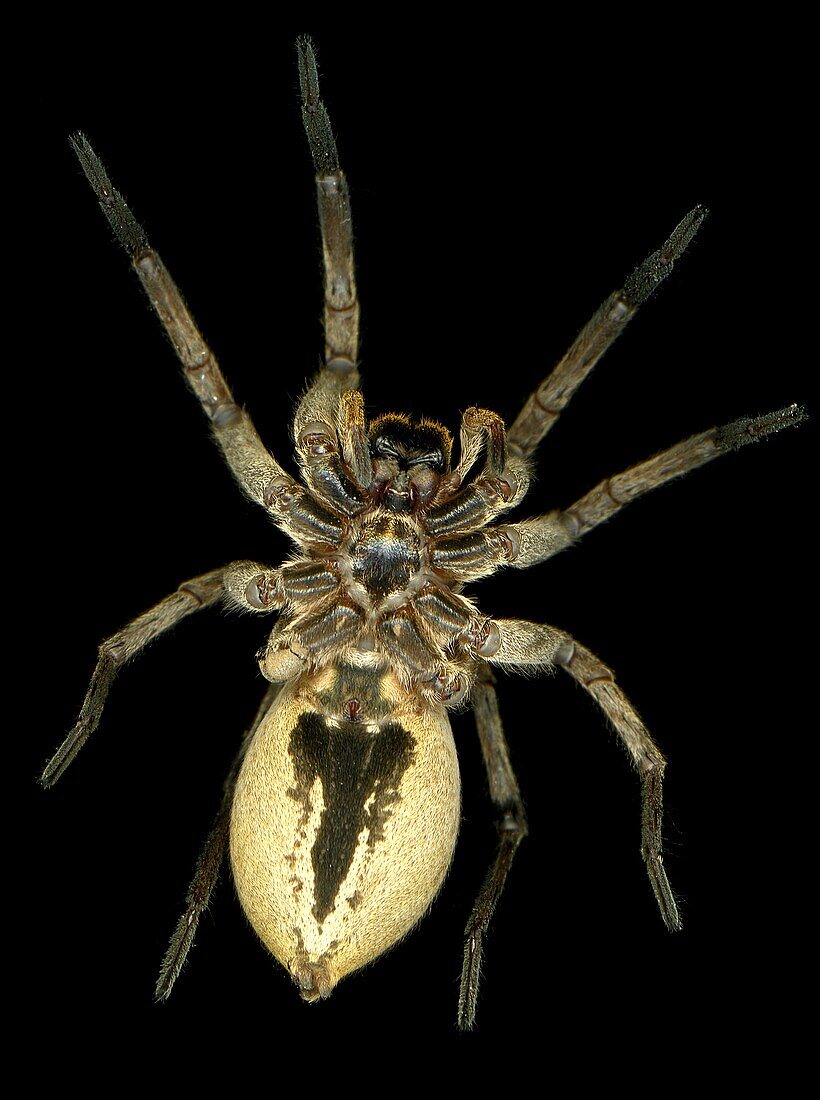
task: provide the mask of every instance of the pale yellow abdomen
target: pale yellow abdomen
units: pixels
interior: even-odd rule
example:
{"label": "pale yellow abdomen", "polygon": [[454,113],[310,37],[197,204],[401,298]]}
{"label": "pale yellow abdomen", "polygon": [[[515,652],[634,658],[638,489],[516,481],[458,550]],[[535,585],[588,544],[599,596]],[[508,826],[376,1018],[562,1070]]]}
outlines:
{"label": "pale yellow abdomen", "polygon": [[239,898],[255,930],[274,956],[290,971],[307,1000],[328,995],[341,978],[380,955],[415,925],[441,886],[452,857],[460,818],[460,779],[451,729],[444,709],[396,709],[378,723],[328,721],[295,682],[285,687],[258,729],[249,748],[237,782],[232,810],[230,850]]}

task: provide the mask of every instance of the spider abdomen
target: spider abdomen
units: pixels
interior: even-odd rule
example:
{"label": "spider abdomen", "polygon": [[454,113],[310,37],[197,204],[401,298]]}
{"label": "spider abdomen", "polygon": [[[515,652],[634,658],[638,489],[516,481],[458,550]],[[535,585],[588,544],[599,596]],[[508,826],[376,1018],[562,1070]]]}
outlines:
{"label": "spider abdomen", "polygon": [[[365,677],[343,667],[287,684],[259,727],[248,750],[236,785],[231,818],[231,857],[238,893],[249,920],[270,951],[290,972],[307,1001],[328,996],[340,979],[380,955],[416,924],[440,888],[452,858],[460,814],[460,779],[453,737],[443,708],[420,708],[390,675]],[[329,698],[347,700],[341,710],[328,706]],[[366,679],[375,697],[368,700]]]}

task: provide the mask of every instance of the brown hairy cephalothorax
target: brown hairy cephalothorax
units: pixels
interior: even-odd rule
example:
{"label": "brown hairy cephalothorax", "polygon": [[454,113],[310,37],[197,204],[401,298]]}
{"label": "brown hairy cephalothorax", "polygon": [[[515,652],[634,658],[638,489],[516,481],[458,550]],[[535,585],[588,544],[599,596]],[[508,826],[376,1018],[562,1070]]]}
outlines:
{"label": "brown hairy cephalothorax", "polygon": [[663,866],[661,837],[663,757],[606,665],[566,633],[547,624],[485,617],[464,587],[502,568],[526,569],[563,550],[643,494],[719,456],[804,419],[797,405],[708,430],[600,483],[570,507],[520,522],[496,522],[525,498],[533,453],[585,377],[688,246],[707,212],[700,205],[687,214],[665,242],[603,303],[509,428],[490,410],[469,407],[463,415],[455,459],[450,433],[438,423],[391,412],[368,423],[357,381],[359,308],[355,285],[349,196],[325,108],[320,100],[315,56],[309,39],[297,42],[305,127],[314,161],[325,270],[325,363],[298,404],[292,429],[302,480],[294,477],[268,453],[246,412],[238,406],[173,281],[83,135],[71,138],[83,169],[177,351],[188,383],[211,422],[216,440],[240,486],[294,542],[294,553],[280,568],[241,560],[192,579],[104,643],[77,723],[44,772],[45,786],[58,779],[99,722],[109,689],[121,665],[190,613],[218,603],[277,618],[259,662],[269,687],[226,783],[221,809],[197,865],[186,906],[163,962],[156,996],[166,998],[182,968],[228,847],[240,900],[257,933],[310,1001],[328,997],[340,979],[383,953],[419,921],[442,884],[452,857],[460,819],[460,780],[447,709],[470,706],[475,718],[497,816],[498,848],[467,925],[458,1019],[462,1029],[473,1025],[484,935],[527,826],[501,723],[491,667],[534,671],[561,667],[592,696],[616,731],[641,777],[642,853],[663,920],[670,930],[680,929],[678,909]]}

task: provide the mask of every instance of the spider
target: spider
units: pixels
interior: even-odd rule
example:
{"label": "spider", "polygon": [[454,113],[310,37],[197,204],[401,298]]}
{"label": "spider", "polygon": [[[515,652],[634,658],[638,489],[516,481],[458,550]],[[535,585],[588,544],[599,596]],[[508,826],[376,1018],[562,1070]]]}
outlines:
{"label": "spider", "polygon": [[327,998],[341,979],[380,955],[418,923],[439,890],[452,858],[461,812],[459,770],[447,712],[469,707],[474,715],[497,817],[498,847],[467,924],[458,1014],[460,1028],[473,1027],[485,935],[527,824],[499,713],[493,667],[519,672],[562,668],[592,696],[621,739],[641,779],[642,855],[664,923],[673,932],[682,925],[662,859],[662,788],[665,760],[608,667],[566,632],[545,624],[484,616],[464,587],[503,568],[527,569],[562,551],[643,494],[729,451],[805,419],[798,405],[710,429],[602,482],[569,507],[524,521],[497,523],[527,494],[532,456],[582,381],[681,257],[707,213],[698,205],[599,308],[508,429],[493,411],[469,407],[462,418],[456,459],[450,433],[439,423],[391,413],[367,422],[358,382],[359,308],[355,280],[349,195],[319,87],[314,48],[302,38],[297,44],[304,125],[315,167],[325,275],[324,364],[298,404],[292,429],[302,480],[297,480],[267,452],[245,410],[239,407],[166,269],[82,133],[71,138],[83,169],[181,360],[184,374],[238,483],[296,544],[290,559],[278,568],[243,560],[197,576],[104,642],[77,723],[42,774],[46,787],[57,781],[99,723],[109,690],[121,666],[184,617],[217,603],[277,620],[258,661],[269,686],[227,778],[220,810],[197,865],[185,907],[163,961],[155,994],[167,998],[183,966],[228,847],[240,902],[262,941],[291,975],[305,1001]]}

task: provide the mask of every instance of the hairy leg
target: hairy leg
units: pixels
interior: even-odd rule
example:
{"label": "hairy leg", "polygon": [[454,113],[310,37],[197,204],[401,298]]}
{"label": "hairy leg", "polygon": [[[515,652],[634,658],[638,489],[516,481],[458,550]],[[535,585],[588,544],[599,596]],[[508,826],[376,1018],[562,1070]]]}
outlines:
{"label": "hairy leg", "polygon": [[347,182],[340,165],[338,152],[326,109],[321,99],[315,53],[311,40],[306,36],[296,40],[304,125],[316,172],[317,197],[322,237],[325,272],[325,370],[349,376],[354,372],[358,351],[359,307],[356,291],[353,252],[352,222]]}
{"label": "hairy leg", "polygon": [[487,658],[491,663],[518,669],[557,665],[565,670],[592,695],[612,725],[640,775],[642,800],[642,832],[641,851],[663,920],[670,931],[680,930],[681,925],[677,907],[662,863],[662,789],[665,760],[632,705],[615,682],[613,672],[595,656],[568,635],[545,624],[537,624],[519,620],[495,620],[501,640],[497,653]]}
{"label": "hairy leg", "polygon": [[622,287],[607,298],[583,328],[572,345],[547,378],[528,399],[508,434],[508,445],[513,453],[523,456],[530,456],[558,418],[576,390],[606,351],[621,333],[639,308],[672,270],[674,264],[690,243],[707,213],[706,207],[697,206],[679,223],[661,249],[653,253],[631,274]]}
{"label": "hairy leg", "polygon": [[476,901],[465,932],[465,947],[459,1000],[458,1023],[461,1030],[469,1030],[474,1025],[482,959],[484,937],[505,884],[506,878],[519,844],[527,834],[527,822],[516,778],[512,768],[499,710],[493,676],[485,665],[479,680],[472,689],[471,700],[489,783],[490,796],[497,813],[496,824],[498,843],[494,858]]}
{"label": "hairy leg", "polygon": [[177,591],[135,619],[100,645],[98,658],[87,693],[75,725],[46,767],[40,779],[41,785],[48,787],[57,781],[73,760],[89,736],[98,726],[110,688],[121,666],[139,653],[153,640],[166,632],[187,616],[217,602],[224,594],[223,579],[228,566],[186,581]]}
{"label": "hairy leg", "polygon": [[[215,358],[204,341],[176,285],[119,192],[112,185],[103,166],[84,135],[78,133],[70,139],[83,168],[116,235],[129,256],[147,294],[168,335],[183,366],[185,378],[212,424],[213,432],[236,479],[251,499],[262,505],[295,541],[336,543],[339,534],[336,500],[331,493],[328,509],[275,461],[262,443],[247,412],[237,406]],[[326,420],[334,437],[340,391],[356,383],[353,375],[324,370],[308,392],[297,415],[297,440],[301,448],[313,422]],[[359,505],[354,486],[349,495]]]}
{"label": "hairy leg", "polygon": [[632,705],[615,682],[613,672],[588,650],[574,641],[560,648],[556,660],[597,702],[627,749],[640,776],[642,801],[642,856],[665,925],[671,931],[680,931],[681,923],[675,899],[663,865],[662,847],[663,781],[666,762]]}
{"label": "hairy leg", "polygon": [[463,414],[460,429],[460,452],[458,465],[442,479],[437,495],[439,501],[449,498],[460,488],[466,476],[480,455],[482,448],[486,449],[486,461],[481,476],[502,476],[507,461],[506,430],[501,417],[493,411],[470,406]]}
{"label": "hairy leg", "polygon": [[508,563],[516,568],[525,568],[547,559],[613,516],[628,504],[650,491],[719,457],[788,427],[799,425],[808,417],[804,408],[792,405],[759,417],[739,419],[727,425],[700,433],[618,474],[604,480],[568,508],[532,520],[497,528],[518,545],[515,555]]}
{"label": "hairy leg", "polygon": [[634,500],[714,459],[785,428],[798,425],[808,417],[804,408],[793,405],[756,418],[743,418],[722,427],[709,429],[603,481],[570,507],[517,523],[501,525],[466,534],[454,534],[436,540],[431,563],[465,581],[486,576],[505,566],[523,569],[544,561],[568,547],[592,529],[613,516]]}
{"label": "hairy leg", "polygon": [[324,365],[302,399],[295,417],[294,433],[297,443],[304,430],[318,423],[334,428],[340,395],[358,385],[359,304],[356,291],[351,210],[347,181],[340,165],[338,152],[326,109],[321,99],[315,52],[309,37],[300,37],[296,42],[304,126],[316,173],[316,190],[324,259],[324,324],[325,342]]}
{"label": "hairy leg", "polygon": [[272,705],[280,689],[279,685],[269,685],[253,723],[244,735],[240,749],[232,764],[223,786],[223,796],[217,816],[198,859],[187,895],[185,908],[172,935],[161,966],[155,990],[156,1000],[167,999],[184,965],[195,938],[199,919],[208,906],[216,883],[227,846],[234,787],[246,751],[257,729]]}
{"label": "hairy leg", "polygon": [[115,234],[128,255],[152,305],[165,329],[182,364],[185,378],[207,416],[225,458],[241,487],[256,502],[269,507],[268,488],[275,481],[293,483],[292,479],[268,452],[262,443],[247,413],[238,407],[212,352],[203,339],[179,291],[158,255],[150,245],[146,233],[136,220],[120,194],[111,184],[104,167],[84,135],[78,132],[70,140],[84,171]]}

